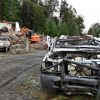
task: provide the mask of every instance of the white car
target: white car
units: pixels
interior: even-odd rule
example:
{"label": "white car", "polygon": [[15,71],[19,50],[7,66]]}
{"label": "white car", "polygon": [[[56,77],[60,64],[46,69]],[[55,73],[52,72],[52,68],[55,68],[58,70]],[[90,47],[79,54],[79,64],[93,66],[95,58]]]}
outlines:
{"label": "white car", "polygon": [[8,36],[6,36],[0,35],[0,49],[3,49],[6,53],[9,49],[10,50],[11,43]]}

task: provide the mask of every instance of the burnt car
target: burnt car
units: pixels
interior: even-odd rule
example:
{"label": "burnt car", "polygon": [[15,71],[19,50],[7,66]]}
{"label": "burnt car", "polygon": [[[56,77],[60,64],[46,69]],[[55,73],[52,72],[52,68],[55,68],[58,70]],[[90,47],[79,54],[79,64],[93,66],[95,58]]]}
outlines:
{"label": "burnt car", "polygon": [[81,39],[80,38],[76,39],[69,38],[67,39],[57,39],[55,46],[52,50],[47,53],[43,59],[42,65],[41,68],[41,83],[43,88],[45,89],[57,91],[62,91],[66,93],[74,93],[95,94],[93,95],[99,94],[100,88],[99,90],[100,84],[100,47],[99,45],[95,46],[96,45],[91,44],[91,39],[87,40],[89,39]]}

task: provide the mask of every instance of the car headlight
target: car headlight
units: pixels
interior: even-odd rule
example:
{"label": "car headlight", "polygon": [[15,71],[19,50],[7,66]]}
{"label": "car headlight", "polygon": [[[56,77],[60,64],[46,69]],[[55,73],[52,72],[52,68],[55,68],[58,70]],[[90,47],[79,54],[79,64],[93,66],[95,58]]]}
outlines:
{"label": "car headlight", "polygon": [[1,43],[0,44],[1,45],[3,46],[5,44]]}

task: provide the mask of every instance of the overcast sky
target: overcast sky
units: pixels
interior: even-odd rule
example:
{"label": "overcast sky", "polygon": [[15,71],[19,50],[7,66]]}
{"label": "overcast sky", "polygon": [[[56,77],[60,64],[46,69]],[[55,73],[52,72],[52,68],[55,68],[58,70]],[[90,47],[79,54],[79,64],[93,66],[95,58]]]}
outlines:
{"label": "overcast sky", "polygon": [[79,15],[80,15],[84,16],[84,20],[85,22],[84,23],[86,27],[85,31],[86,30],[88,30],[91,25],[97,22],[100,22],[100,0],[65,0],[69,2],[67,3],[73,6],[73,8],[75,8],[78,14]]}

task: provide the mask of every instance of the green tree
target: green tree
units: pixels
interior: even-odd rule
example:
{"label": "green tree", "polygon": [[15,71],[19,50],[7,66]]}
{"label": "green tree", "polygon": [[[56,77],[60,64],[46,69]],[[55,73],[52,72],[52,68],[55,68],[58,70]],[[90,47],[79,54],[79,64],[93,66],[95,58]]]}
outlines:
{"label": "green tree", "polygon": [[38,3],[39,0],[31,0],[32,2],[37,3]]}
{"label": "green tree", "polygon": [[58,0],[45,0],[45,5],[44,5],[46,9],[47,13],[46,11],[48,17],[51,18],[53,17],[54,12],[57,12],[58,10],[59,3]]}
{"label": "green tree", "polygon": [[83,25],[84,20],[83,19],[81,16],[77,16],[77,13],[75,9],[73,8],[71,8],[73,7],[69,5],[66,1],[62,1],[61,5],[60,14],[60,19],[61,21],[59,22],[64,23],[66,24],[67,32],[70,32],[67,34],[72,35],[78,35],[82,34],[82,30],[84,29],[84,23]]}
{"label": "green tree", "polygon": [[76,21],[77,27],[78,25],[78,30],[81,36],[81,33],[82,35],[83,30],[85,27],[84,23],[83,25],[84,21],[84,20],[82,16],[77,16]]}
{"label": "green tree", "polygon": [[44,29],[45,35],[55,36],[59,35],[59,27],[55,20],[50,19],[46,19],[46,21]]}
{"label": "green tree", "polygon": [[67,26],[66,23],[65,24],[64,22],[60,24],[59,29],[58,36],[63,35],[61,34],[68,35],[69,35],[69,31]]}
{"label": "green tree", "polygon": [[100,36],[100,23],[96,23],[92,25],[88,31],[88,34],[91,35],[98,37]]}
{"label": "green tree", "polygon": [[3,4],[5,4],[4,1],[5,0],[0,0],[0,18],[2,21],[5,15],[5,5]]}
{"label": "green tree", "polygon": [[[68,3],[67,5],[67,2],[63,1],[61,4],[60,15],[60,19],[56,17],[52,16],[48,17],[48,19],[46,21],[45,28],[45,32],[48,32],[46,33],[52,36],[60,36],[61,34],[68,35],[81,35],[84,28],[84,24],[83,23],[84,21],[82,16],[77,16],[77,13],[75,9],[71,7]],[[50,1],[52,0],[48,0]]]}
{"label": "green tree", "polygon": [[13,21],[17,21],[20,20],[20,2],[17,0],[0,0],[0,19],[3,20]]}
{"label": "green tree", "polygon": [[43,7],[38,4],[33,2],[34,1],[28,0],[24,0],[22,6],[22,16],[23,26],[25,26],[30,27],[28,28],[35,30],[33,31],[39,32],[43,30],[43,25],[44,27],[43,23],[44,25],[44,19],[45,19],[44,15],[44,11]]}

